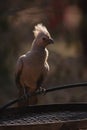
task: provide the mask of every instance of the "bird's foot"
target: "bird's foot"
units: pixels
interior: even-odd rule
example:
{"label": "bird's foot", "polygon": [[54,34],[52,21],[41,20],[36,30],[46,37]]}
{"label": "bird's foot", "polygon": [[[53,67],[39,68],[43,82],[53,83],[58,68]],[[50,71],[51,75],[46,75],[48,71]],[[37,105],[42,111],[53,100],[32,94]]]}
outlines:
{"label": "bird's foot", "polygon": [[40,87],[39,90],[40,93],[44,95],[46,94],[46,89],[42,87]]}

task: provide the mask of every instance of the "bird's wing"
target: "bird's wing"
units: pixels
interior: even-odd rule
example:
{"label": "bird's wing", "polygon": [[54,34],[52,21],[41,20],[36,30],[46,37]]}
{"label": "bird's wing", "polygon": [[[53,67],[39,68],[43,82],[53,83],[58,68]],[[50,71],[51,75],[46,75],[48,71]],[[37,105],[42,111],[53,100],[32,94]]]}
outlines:
{"label": "bird's wing", "polygon": [[19,58],[16,65],[15,77],[15,81],[17,86],[21,86],[20,81],[20,76],[22,72],[23,67],[23,63],[22,58]]}

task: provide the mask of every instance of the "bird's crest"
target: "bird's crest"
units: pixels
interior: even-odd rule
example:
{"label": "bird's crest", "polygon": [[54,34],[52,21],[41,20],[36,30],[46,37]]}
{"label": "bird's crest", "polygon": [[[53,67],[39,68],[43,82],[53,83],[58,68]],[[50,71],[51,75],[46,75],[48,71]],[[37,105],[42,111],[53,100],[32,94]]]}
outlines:
{"label": "bird's crest", "polygon": [[46,27],[42,24],[37,24],[35,27],[34,31],[32,32],[34,32],[34,36],[37,37],[38,35],[38,34],[42,33],[48,36],[50,36],[50,35]]}

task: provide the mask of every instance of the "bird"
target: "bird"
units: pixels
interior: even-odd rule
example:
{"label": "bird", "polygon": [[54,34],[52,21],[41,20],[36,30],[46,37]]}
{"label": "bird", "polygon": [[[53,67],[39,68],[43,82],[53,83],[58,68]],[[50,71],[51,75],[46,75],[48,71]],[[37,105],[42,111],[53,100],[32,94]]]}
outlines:
{"label": "bird", "polygon": [[31,46],[30,50],[24,54],[19,57],[17,61],[15,73],[15,80],[18,90],[18,96],[19,98],[25,94],[26,100],[22,101],[21,100],[18,104],[19,107],[31,105],[35,105],[37,102],[37,98],[36,96],[29,98],[28,98],[27,94],[32,94],[36,92],[37,90],[41,91],[45,90],[42,86],[42,85],[46,79],[50,68],[48,62],[48,55],[49,55],[48,51],[47,46],[54,43],[54,41],[47,29],[42,23],[40,23],[36,25],[35,24],[33,32],[34,34],[34,39]]}

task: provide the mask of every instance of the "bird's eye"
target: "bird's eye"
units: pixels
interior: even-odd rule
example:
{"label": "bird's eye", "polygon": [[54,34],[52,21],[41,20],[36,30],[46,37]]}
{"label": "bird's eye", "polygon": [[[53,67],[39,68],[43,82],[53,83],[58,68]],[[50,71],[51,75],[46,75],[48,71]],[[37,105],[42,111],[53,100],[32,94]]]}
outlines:
{"label": "bird's eye", "polygon": [[43,38],[44,42],[46,39],[44,36]]}

